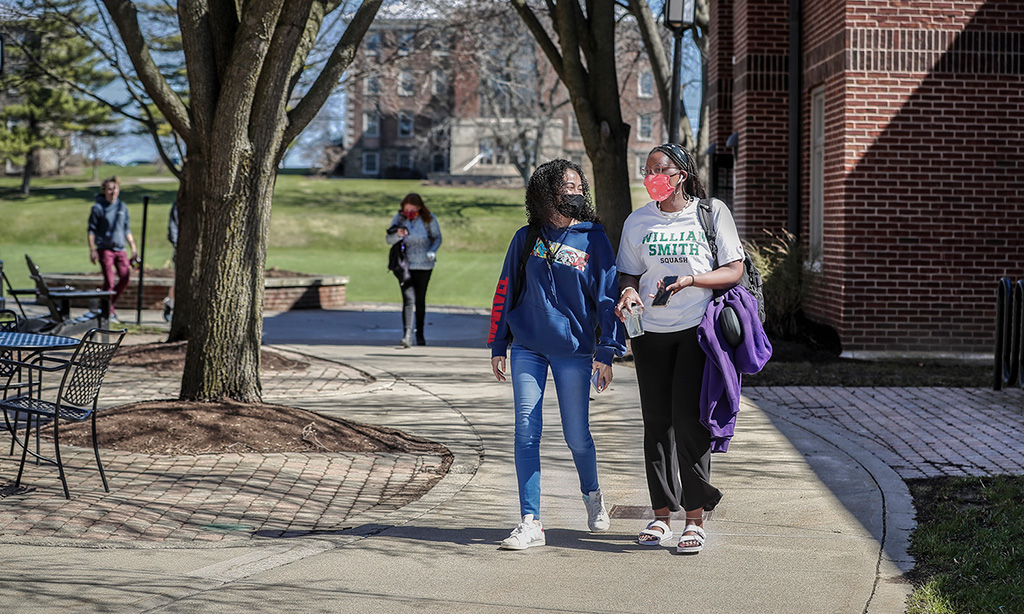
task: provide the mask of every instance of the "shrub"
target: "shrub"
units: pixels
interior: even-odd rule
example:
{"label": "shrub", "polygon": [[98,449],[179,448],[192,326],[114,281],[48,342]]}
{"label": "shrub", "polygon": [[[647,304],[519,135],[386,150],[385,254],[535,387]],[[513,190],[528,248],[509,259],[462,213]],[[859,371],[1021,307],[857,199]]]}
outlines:
{"label": "shrub", "polygon": [[769,238],[761,243],[745,242],[745,247],[762,276],[766,318],[765,328],[769,335],[790,339],[799,335],[803,302],[811,291],[818,275],[806,265],[804,255],[805,250],[796,236],[786,231],[775,233],[765,231]]}

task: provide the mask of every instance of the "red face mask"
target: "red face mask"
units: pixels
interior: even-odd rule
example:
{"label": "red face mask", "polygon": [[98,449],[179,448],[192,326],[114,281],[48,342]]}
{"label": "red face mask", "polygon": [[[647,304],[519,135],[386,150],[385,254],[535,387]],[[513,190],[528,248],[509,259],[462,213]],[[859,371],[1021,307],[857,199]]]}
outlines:
{"label": "red face mask", "polygon": [[411,211],[402,211],[402,215],[409,220],[415,220],[419,214],[419,210],[413,210]]}
{"label": "red face mask", "polygon": [[654,200],[660,202],[665,200],[670,197],[675,190],[675,187],[671,185],[669,176],[660,174],[650,174],[644,180],[644,185],[650,197]]}

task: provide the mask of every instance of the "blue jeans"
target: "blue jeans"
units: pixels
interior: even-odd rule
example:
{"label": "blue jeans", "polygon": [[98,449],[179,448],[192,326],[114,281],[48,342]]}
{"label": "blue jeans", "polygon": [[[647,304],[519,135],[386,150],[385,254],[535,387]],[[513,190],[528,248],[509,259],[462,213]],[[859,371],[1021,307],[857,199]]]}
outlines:
{"label": "blue jeans", "polygon": [[536,518],[540,518],[540,444],[543,420],[542,415],[543,397],[549,366],[553,375],[560,412],[564,438],[572,454],[580,482],[581,492],[585,494],[599,489],[595,445],[589,429],[589,390],[593,359],[590,355],[549,358],[513,342],[510,352],[510,366],[514,397],[515,411],[514,449],[521,510],[521,515],[531,514]]}

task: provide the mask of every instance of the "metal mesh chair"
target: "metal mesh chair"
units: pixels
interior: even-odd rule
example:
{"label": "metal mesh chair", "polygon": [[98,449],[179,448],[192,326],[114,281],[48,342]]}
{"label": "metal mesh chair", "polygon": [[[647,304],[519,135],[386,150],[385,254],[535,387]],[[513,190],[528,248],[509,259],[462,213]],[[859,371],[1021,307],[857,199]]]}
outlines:
{"label": "metal mesh chair", "polygon": [[[96,417],[99,392],[109,364],[125,334],[125,330],[118,331],[91,329],[84,335],[70,359],[41,356],[32,363],[10,360],[0,360],[1,363],[16,367],[16,372],[7,377],[10,382],[22,371],[38,371],[40,378],[43,373],[62,372],[62,379],[54,400],[48,401],[31,394],[17,396],[0,401],[0,407],[4,412],[5,423],[13,438],[22,448],[22,455],[15,486],[19,487],[28,454],[57,465],[66,499],[70,497],[60,453],[59,427],[62,421],[80,422],[91,420],[94,453],[105,491],[110,492],[99,455],[96,434]],[[37,428],[42,429],[39,419],[52,422],[55,459],[50,459],[29,451],[28,441],[31,433],[31,419],[26,425],[23,438],[19,439],[15,428],[10,419],[10,414],[20,414],[37,417]]]}
{"label": "metal mesh chair", "polygon": [[[17,367],[5,362],[0,362],[0,379],[7,383],[2,390],[2,395],[5,399],[12,390],[24,388],[27,384],[10,377],[16,373]],[[0,332],[18,332],[20,323],[19,315],[11,309],[0,309]],[[14,361],[21,359],[10,349],[0,349],[0,360]],[[14,453],[14,443],[12,439],[10,453]],[[14,421],[17,422],[17,414]]]}

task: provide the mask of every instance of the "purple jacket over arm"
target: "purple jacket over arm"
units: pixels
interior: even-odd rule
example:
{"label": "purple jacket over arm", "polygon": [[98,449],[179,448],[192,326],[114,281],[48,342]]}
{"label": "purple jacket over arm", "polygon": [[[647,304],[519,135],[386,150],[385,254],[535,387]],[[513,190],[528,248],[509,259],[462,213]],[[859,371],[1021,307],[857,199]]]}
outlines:
{"label": "purple jacket over arm", "polygon": [[[711,452],[726,452],[733,433],[739,408],[742,373],[752,374],[760,371],[772,355],[772,347],[757,316],[757,301],[744,287],[736,286],[711,302],[698,328],[698,342],[707,355],[700,400],[701,422],[711,431]],[[741,343],[735,348],[726,342],[718,324],[718,315],[726,305],[732,306],[739,318],[743,333]]]}

